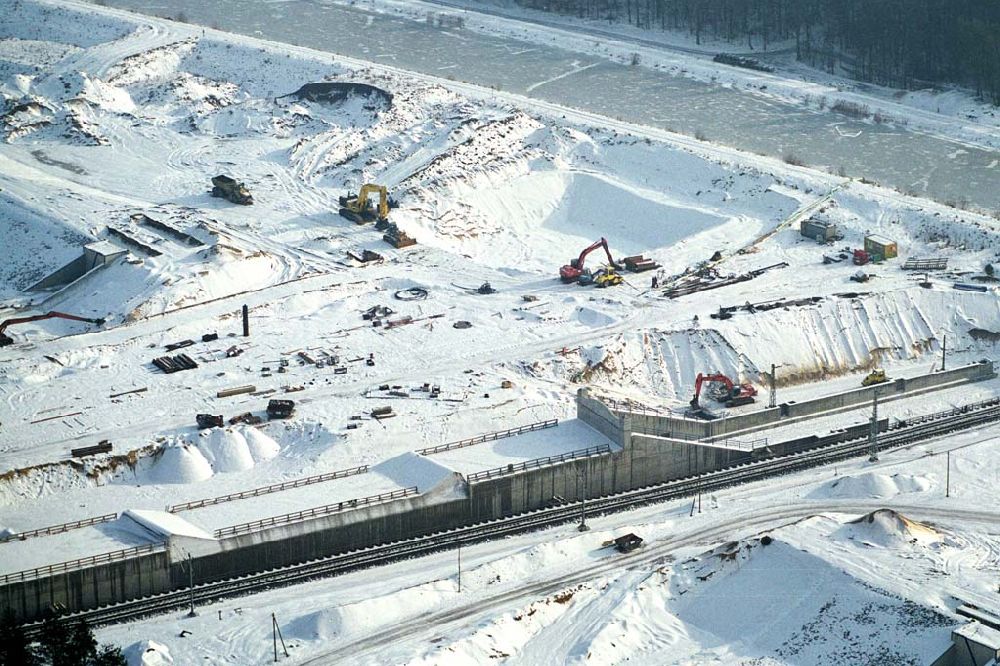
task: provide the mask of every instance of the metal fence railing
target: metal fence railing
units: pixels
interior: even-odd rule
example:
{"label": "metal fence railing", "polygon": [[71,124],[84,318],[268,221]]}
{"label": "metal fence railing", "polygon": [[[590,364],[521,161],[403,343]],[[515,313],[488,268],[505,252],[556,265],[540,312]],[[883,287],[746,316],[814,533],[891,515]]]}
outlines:
{"label": "metal fence railing", "polygon": [[166,507],[167,511],[173,513],[268,494],[365,473],[369,471],[369,465],[363,465],[357,467],[298,479],[230,494],[224,496],[195,500]]}
{"label": "metal fence railing", "polygon": [[0,543],[8,541],[21,540],[33,537],[57,534],[76,529],[106,522],[118,519],[118,513],[113,513],[100,516],[92,517],[51,526],[15,533],[0,537]]}
{"label": "metal fence railing", "polygon": [[466,478],[467,482],[471,483],[539,467],[583,457],[611,453],[611,447],[605,444],[590,447],[554,456],[549,456],[512,464],[501,467],[468,474]]}
{"label": "metal fence railing", "polygon": [[8,574],[0,575],[0,584],[14,583],[39,578],[107,563],[129,559],[167,549],[165,543],[154,543],[73,560]]}
{"label": "metal fence railing", "polygon": [[489,433],[466,439],[417,450],[416,453],[423,455],[431,455],[450,450],[457,449],[519,435],[529,432],[550,428],[558,425],[558,418],[538,422],[515,428]]}
{"label": "metal fence railing", "polygon": [[381,503],[414,495],[418,493],[418,488],[414,486],[372,496],[353,499],[331,504],[227,527],[216,530],[213,535],[216,539],[248,533],[276,526],[298,522],[312,518],[328,515],[365,506]]}

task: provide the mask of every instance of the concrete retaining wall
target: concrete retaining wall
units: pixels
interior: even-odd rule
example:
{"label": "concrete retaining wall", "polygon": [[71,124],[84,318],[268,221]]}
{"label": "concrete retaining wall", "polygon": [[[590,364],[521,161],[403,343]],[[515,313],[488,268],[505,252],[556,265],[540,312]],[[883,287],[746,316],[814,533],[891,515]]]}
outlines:
{"label": "concrete retaining wall", "polygon": [[[678,439],[715,441],[723,437],[746,434],[759,430],[786,424],[798,420],[850,410],[872,402],[873,395],[877,392],[880,400],[888,401],[914,394],[996,377],[992,361],[985,360],[978,363],[946,371],[909,378],[902,378],[883,384],[861,388],[801,402],[790,401],[772,409],[766,408],[711,421],[652,413],[643,413],[608,410],[611,414],[619,417],[622,430],[626,433],[639,433]],[[578,417],[593,427],[606,424],[609,420],[607,416],[594,417],[598,412],[592,404],[597,401],[584,388],[578,395]]]}
{"label": "concrete retaining wall", "polygon": [[[429,502],[421,496],[382,504],[224,539],[218,542],[219,552],[193,558],[195,583],[210,581],[288,565],[429,533],[468,522],[468,499],[461,497],[446,501]],[[176,586],[187,585],[188,573],[179,561],[170,574]]]}
{"label": "concrete retaining wall", "polygon": [[12,583],[0,587],[0,608],[11,608],[16,616],[26,621],[41,619],[47,610],[54,607],[70,610],[88,609],[116,602],[171,590],[170,560],[168,552],[162,551],[142,556],[25,581]]}

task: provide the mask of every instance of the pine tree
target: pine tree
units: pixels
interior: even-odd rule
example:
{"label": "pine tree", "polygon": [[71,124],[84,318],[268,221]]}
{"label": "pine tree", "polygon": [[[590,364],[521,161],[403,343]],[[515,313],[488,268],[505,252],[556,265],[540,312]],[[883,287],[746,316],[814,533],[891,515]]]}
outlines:
{"label": "pine tree", "polygon": [[35,666],[38,662],[33,650],[29,644],[25,635],[17,621],[11,609],[7,608],[0,619],[0,664],[12,666]]}

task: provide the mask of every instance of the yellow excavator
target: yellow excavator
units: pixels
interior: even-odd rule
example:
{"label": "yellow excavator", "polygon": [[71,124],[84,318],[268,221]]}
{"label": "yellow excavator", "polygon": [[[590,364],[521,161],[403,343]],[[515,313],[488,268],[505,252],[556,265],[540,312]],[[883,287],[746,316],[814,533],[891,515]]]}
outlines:
{"label": "yellow excavator", "polygon": [[[357,195],[351,194],[339,197],[340,215],[358,224],[376,222],[380,229],[388,226],[388,214],[390,202],[386,186],[374,184],[364,184]],[[377,209],[373,207],[369,197],[377,192],[379,199]]]}

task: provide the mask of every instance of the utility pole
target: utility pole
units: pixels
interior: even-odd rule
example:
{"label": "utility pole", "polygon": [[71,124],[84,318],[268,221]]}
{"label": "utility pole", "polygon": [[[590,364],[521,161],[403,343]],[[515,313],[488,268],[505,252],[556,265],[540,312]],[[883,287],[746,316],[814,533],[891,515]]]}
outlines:
{"label": "utility pole", "polygon": [[771,363],[770,382],[770,394],[768,408],[776,408],[776,389],[775,364]]}
{"label": "utility pole", "polygon": [[946,366],[946,354],[947,336],[944,334],[942,344],[942,353],[941,370],[945,372]]}
{"label": "utility pole", "polygon": [[289,656],[286,646],[274,613],[272,611],[272,638],[274,650],[274,662],[278,662],[277,643],[279,639],[281,643],[285,657]]}
{"label": "utility pole", "polygon": [[870,453],[869,462],[878,462],[877,449],[877,432],[878,428],[877,411],[877,386],[873,392],[873,399],[871,423],[870,434]]}
{"label": "utility pole", "polygon": [[248,307],[245,303],[242,307],[242,313],[243,335],[245,337],[249,337],[250,333],[249,328],[249,324]]}
{"label": "utility pole", "polygon": [[584,461],[583,476],[584,480],[581,507],[581,516],[580,523],[578,527],[578,532],[584,532],[589,531],[589,527],[586,523],[586,501],[588,493],[588,465],[586,460]]}
{"label": "utility pole", "polygon": [[194,596],[195,598],[193,579],[193,559],[189,551],[187,554],[188,558],[189,580],[190,602],[190,609],[187,617],[196,617],[197,615],[195,609]]}
{"label": "utility pole", "polygon": [[458,545],[458,592],[461,593],[462,586],[461,579],[461,543],[459,540]]}
{"label": "utility pole", "polygon": [[950,496],[950,450],[946,452],[946,498]]}

